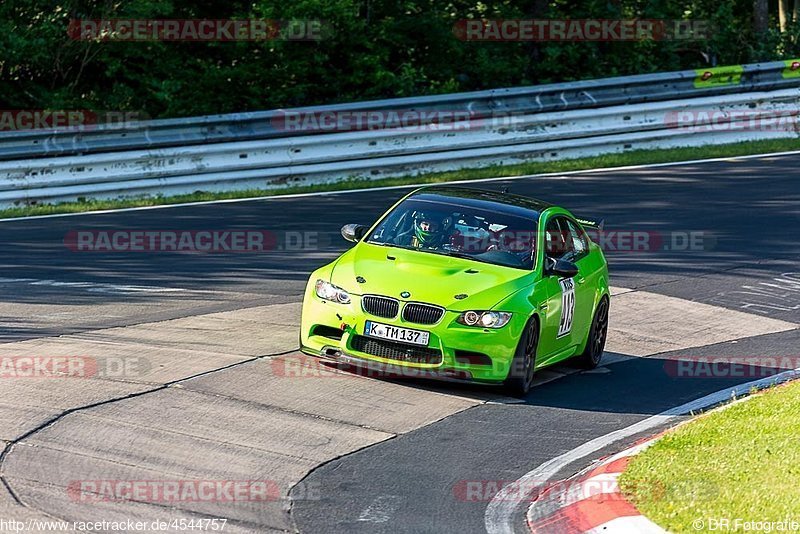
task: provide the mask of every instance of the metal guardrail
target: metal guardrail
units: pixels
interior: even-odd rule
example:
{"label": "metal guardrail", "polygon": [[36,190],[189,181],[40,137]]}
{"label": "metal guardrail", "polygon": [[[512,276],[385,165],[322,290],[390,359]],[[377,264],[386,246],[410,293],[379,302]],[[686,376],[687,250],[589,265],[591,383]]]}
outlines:
{"label": "metal guardrail", "polygon": [[[797,112],[800,99],[800,62],[773,63],[597,80],[535,87],[292,109],[296,114],[365,111],[462,111],[471,117],[465,128],[444,128],[388,124],[384,129],[336,132],[322,131],[288,131],[280,125],[282,110],[254,113],[147,122],[119,131],[101,127],[80,132],[13,132],[0,134],[0,161],[22,156],[29,159],[0,162],[0,207],[23,203],[152,194],[168,195],[198,191],[218,191],[248,188],[273,189],[294,183],[319,183],[350,177],[367,179],[472,166],[579,157],[644,148],[657,148],[796,136],[794,129],[784,127],[768,132],[739,127],[753,111],[791,116]],[[686,129],[669,121],[677,112],[696,114],[714,110],[731,117],[731,128]]]}
{"label": "metal guardrail", "polygon": [[[766,63],[611,78],[539,86],[351,103],[318,107],[292,108],[296,112],[333,112],[375,110],[410,110],[425,112],[442,110],[467,112],[477,119],[500,113],[522,114],[575,109],[582,109],[754,91],[767,91],[797,86],[800,81],[794,74],[800,74],[800,63],[792,70],[792,60]],[[0,159],[14,159],[189,145],[211,143],[279,138],[309,134],[314,132],[288,132],[275,125],[275,120],[281,116],[281,109],[263,112],[243,113],[141,122],[121,128],[103,125],[81,128],[0,132]]]}

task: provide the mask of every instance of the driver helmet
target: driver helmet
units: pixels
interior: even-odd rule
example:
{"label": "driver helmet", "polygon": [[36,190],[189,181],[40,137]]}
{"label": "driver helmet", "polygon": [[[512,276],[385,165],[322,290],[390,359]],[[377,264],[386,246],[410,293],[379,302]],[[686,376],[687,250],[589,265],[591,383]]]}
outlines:
{"label": "driver helmet", "polygon": [[434,212],[424,212],[420,211],[415,214],[414,219],[414,233],[419,243],[426,246],[435,245],[441,241],[449,221],[449,219],[445,214]]}

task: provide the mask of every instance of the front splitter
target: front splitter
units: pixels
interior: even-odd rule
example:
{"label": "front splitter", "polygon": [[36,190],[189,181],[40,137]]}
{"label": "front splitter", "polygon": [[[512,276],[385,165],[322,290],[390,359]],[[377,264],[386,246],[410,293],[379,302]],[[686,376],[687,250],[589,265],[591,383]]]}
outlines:
{"label": "front splitter", "polygon": [[496,386],[502,385],[502,382],[474,379],[469,371],[454,369],[436,370],[403,366],[403,365],[390,364],[369,360],[343,351],[337,347],[326,345],[319,352],[307,347],[301,347],[302,352],[322,359],[327,361],[345,365],[358,369],[357,374],[373,378],[426,379],[458,383],[469,383]]}

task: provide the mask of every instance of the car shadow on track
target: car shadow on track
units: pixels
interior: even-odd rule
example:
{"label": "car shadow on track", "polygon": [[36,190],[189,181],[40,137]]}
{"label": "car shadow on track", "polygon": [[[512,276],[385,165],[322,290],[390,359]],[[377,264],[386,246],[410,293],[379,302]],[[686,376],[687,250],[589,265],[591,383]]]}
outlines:
{"label": "car shadow on track", "polygon": [[800,329],[736,341],[665,353],[647,357],[634,357],[616,353],[606,352],[603,359],[609,363],[590,371],[582,370],[568,363],[543,370],[538,372],[538,382],[524,399],[507,396],[501,387],[466,383],[439,382],[431,380],[371,377],[375,379],[400,383],[408,387],[474,399],[484,403],[542,407],[612,413],[654,415],[709,394],[800,368],[800,355],[795,348],[800,340]]}

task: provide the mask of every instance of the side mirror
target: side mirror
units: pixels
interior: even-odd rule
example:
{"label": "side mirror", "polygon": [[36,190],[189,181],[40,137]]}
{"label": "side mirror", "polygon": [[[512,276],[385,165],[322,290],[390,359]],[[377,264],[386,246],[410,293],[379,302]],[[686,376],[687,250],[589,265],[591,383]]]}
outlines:
{"label": "side mirror", "polygon": [[345,240],[352,242],[357,242],[361,240],[365,234],[368,229],[366,226],[357,224],[348,224],[343,226],[341,230],[341,234]]}
{"label": "side mirror", "polygon": [[569,278],[576,276],[579,272],[577,265],[570,261],[562,259],[556,259],[547,257],[545,261],[545,274],[550,275],[555,275],[560,277]]}

